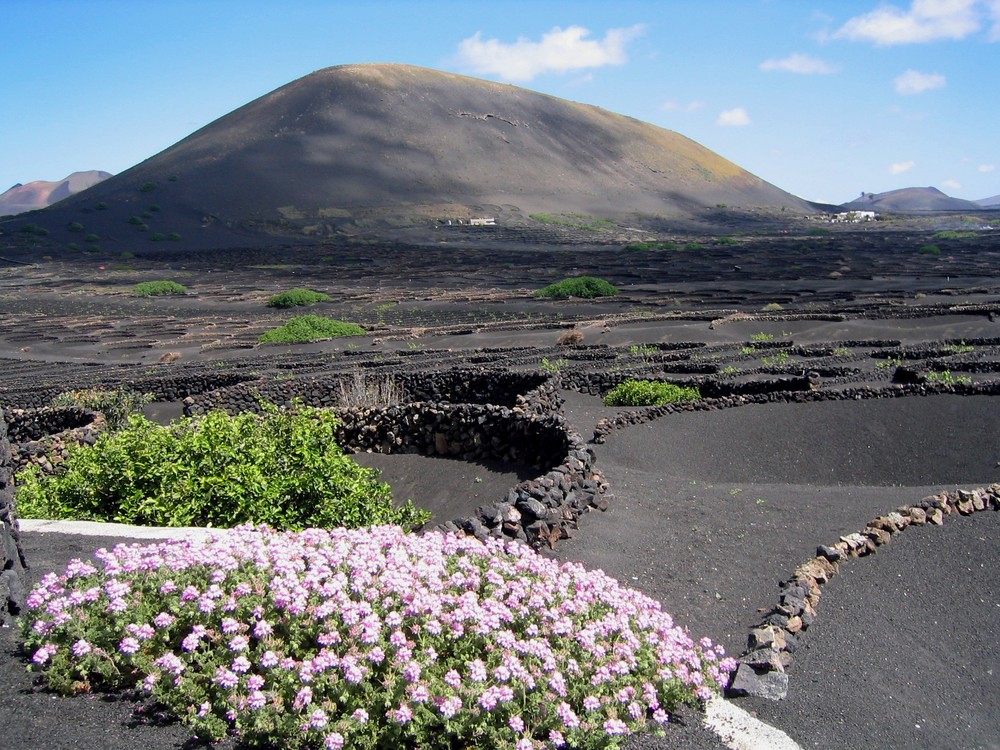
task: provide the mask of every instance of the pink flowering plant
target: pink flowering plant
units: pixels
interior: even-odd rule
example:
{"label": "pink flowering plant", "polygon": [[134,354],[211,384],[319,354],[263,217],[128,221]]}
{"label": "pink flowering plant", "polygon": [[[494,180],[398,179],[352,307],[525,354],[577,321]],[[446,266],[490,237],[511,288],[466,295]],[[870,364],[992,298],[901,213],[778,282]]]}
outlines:
{"label": "pink flowering plant", "polygon": [[520,544],[433,532],[418,537],[394,526],[281,533],[247,525],[203,541],[178,541],[98,550],[95,563],[73,560],[62,575],[48,574],[30,596],[22,628],[34,669],[44,672],[52,688],[67,694],[95,688],[143,688],[206,740],[233,734],[248,745],[296,748],[615,748],[630,734],[664,724],[678,704],[706,699],[721,688],[735,664],[707,639],[695,643],[652,599],[574,563],[560,565]]}

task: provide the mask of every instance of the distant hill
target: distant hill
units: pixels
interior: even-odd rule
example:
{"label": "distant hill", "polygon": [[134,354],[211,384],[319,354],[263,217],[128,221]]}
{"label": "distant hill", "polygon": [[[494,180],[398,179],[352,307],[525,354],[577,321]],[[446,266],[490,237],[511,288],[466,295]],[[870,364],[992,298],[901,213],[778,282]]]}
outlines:
{"label": "distant hill", "polygon": [[975,202],[950,197],[934,187],[911,187],[877,194],[865,193],[858,199],[842,204],[841,208],[848,210],[867,210],[879,212],[944,211],[972,211],[979,210],[983,207]]}
{"label": "distant hill", "polygon": [[34,181],[23,185],[19,183],[0,195],[0,215],[16,214],[47,207],[103,181],[111,177],[110,172],[91,170],[75,172],[62,180],[54,182],[44,181]]}
{"label": "distant hill", "polygon": [[989,198],[982,199],[974,201],[975,203],[984,208],[1000,208],[1000,195],[996,195]]}
{"label": "distant hill", "polygon": [[[513,86],[406,65],[364,64],[325,68],[288,84],[220,118],[171,147],[58,207],[45,226],[51,231],[77,220],[109,243],[140,239],[135,228],[147,227],[148,235],[178,233],[187,241],[222,242],[227,233],[245,244],[247,236],[322,237],[384,224],[401,227],[453,218],[492,217],[528,220],[529,214],[578,214],[606,217],[640,214],[674,217],[701,215],[721,204],[733,209],[787,209],[789,214],[814,212],[816,207],[766,182],[682,135],[589,105],[575,103]],[[79,218],[99,202],[107,208]]]}

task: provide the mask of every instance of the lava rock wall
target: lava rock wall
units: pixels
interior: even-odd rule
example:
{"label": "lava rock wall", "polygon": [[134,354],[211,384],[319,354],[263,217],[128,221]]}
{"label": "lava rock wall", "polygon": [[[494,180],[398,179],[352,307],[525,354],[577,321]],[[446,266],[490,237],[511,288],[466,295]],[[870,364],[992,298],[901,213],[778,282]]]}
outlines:
{"label": "lava rock wall", "polygon": [[25,591],[25,579],[24,572],[27,566],[20,540],[19,531],[14,504],[14,494],[12,456],[7,434],[7,427],[2,410],[0,410],[0,626],[7,624],[12,617],[19,614]]}

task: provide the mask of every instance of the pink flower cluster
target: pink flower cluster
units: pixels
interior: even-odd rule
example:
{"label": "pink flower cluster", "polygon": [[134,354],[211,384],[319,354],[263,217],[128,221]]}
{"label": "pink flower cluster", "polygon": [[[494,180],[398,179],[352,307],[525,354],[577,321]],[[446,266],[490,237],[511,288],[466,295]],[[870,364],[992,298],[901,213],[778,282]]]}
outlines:
{"label": "pink flower cluster", "polygon": [[[27,602],[35,621],[25,631],[37,666],[53,668],[55,654],[81,674],[98,652],[148,674],[143,684],[202,734],[219,735],[219,725],[252,738],[259,727],[295,726],[295,736],[266,738],[289,747],[339,747],[375,737],[406,746],[451,733],[455,740],[486,736],[497,747],[605,747],[653,722],[666,722],[678,700],[707,699],[736,665],[706,638],[696,644],[652,599],[579,565],[554,563],[522,545],[436,533],[416,536],[390,526],[358,530],[312,530],[285,534],[245,526],[210,540],[127,546],[97,552],[103,571],[75,560],[63,576],[46,576]],[[294,722],[267,720],[265,713],[294,714]]]}

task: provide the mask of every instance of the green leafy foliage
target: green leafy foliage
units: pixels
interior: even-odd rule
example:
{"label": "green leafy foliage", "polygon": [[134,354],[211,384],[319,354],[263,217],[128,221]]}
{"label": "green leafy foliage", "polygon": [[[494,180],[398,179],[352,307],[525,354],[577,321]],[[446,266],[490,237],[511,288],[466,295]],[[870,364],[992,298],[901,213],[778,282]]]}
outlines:
{"label": "green leafy foliage", "polygon": [[941,250],[939,246],[935,244],[925,244],[920,249],[920,254],[928,255],[932,255],[936,256],[941,254]]}
{"label": "green leafy foliage", "polygon": [[553,360],[543,357],[540,363],[540,368],[544,371],[551,374],[558,374],[569,362],[564,358],[560,358]]}
{"label": "green leafy foliage", "polygon": [[962,230],[946,230],[937,232],[933,236],[934,239],[961,239],[974,238],[978,236],[978,233],[974,231]]}
{"label": "green leafy foliage", "polygon": [[607,393],[603,400],[605,405],[612,406],[650,406],[697,400],[701,398],[700,390],[696,387],[688,387],[662,381],[640,380],[629,379],[620,384]]}
{"label": "green leafy foliage", "polygon": [[665,242],[653,241],[640,241],[627,244],[624,249],[627,250],[644,251],[663,250],[677,250],[681,246],[674,242],[664,241]]}
{"label": "green leafy foliage", "polygon": [[187,288],[176,282],[168,280],[158,280],[137,283],[133,289],[133,296],[142,297],[181,294],[187,294]]}
{"label": "green leafy foliage", "polygon": [[306,315],[293,318],[281,326],[266,332],[259,337],[260,343],[300,343],[349,336],[363,335],[365,331],[360,325],[314,315]]}
{"label": "green leafy foliage", "polygon": [[927,373],[927,379],[931,382],[947,385],[966,384],[970,384],[972,381],[971,377],[965,376],[953,375],[950,370],[943,370],[941,371],[931,371]]}
{"label": "green leafy foliage", "polygon": [[588,276],[568,278],[550,285],[535,292],[535,297],[546,297],[560,299],[564,299],[572,297],[583,298],[594,298],[618,295],[618,289],[605,280]]}
{"label": "green leafy foliage", "polygon": [[23,517],[63,518],[164,526],[206,526],[229,527],[244,523],[267,524],[278,529],[343,526],[353,528],[379,524],[398,524],[409,529],[429,520],[429,514],[409,504],[394,509],[390,486],[377,480],[378,472],[362,467],[345,455],[336,443],[338,420],[332,411],[303,407],[287,412],[269,405],[261,415],[246,412],[233,417],[221,411],[160,426],[139,415],[132,415],[121,430],[103,434],[94,445],[73,447],[60,472],[49,476],[31,468],[19,475],[18,512]]}
{"label": "green leafy foliage", "polygon": [[143,407],[154,399],[153,393],[135,393],[122,388],[111,391],[94,388],[75,391],[63,392],[52,399],[51,406],[58,408],[80,407],[102,413],[105,417],[108,428],[114,431],[123,428],[131,415],[142,411]]}
{"label": "green leafy foliage", "polygon": [[267,302],[267,307],[280,308],[284,309],[299,306],[307,306],[322,302],[328,301],[332,298],[327,294],[304,288],[297,288],[280,293],[269,298]]}

